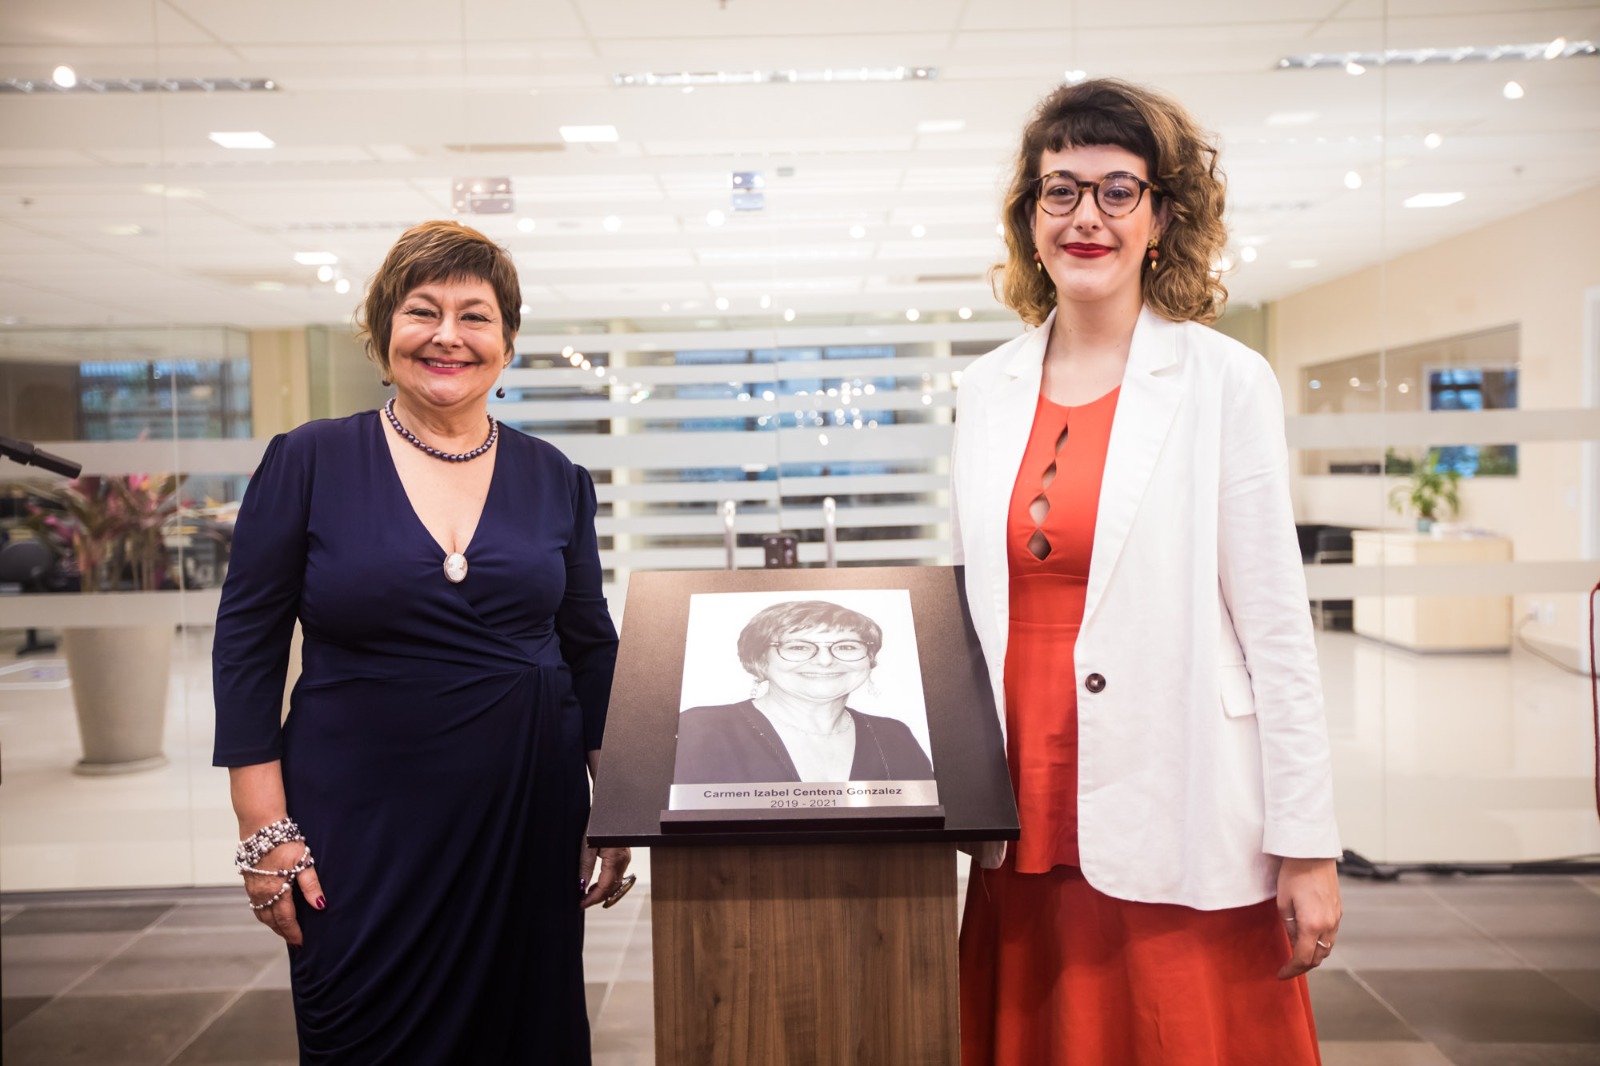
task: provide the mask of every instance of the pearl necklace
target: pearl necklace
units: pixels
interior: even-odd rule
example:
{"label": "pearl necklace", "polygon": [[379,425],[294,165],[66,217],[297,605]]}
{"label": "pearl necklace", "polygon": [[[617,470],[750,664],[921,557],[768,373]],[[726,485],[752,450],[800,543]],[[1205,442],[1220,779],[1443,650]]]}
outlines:
{"label": "pearl necklace", "polygon": [[494,446],[498,435],[498,422],[491,413],[487,415],[489,423],[489,434],[485,442],[476,448],[463,453],[447,453],[424,443],[400,423],[394,412],[395,398],[390,398],[384,406],[383,410],[389,422],[397,433],[419,449],[439,460],[456,463],[469,461],[478,457]]}
{"label": "pearl necklace", "polygon": [[[492,414],[487,415],[490,427],[488,437],[482,445],[468,452],[456,454],[443,452],[424,443],[402,425],[393,411],[395,399],[391,397],[384,406],[383,411],[395,431],[402,437],[427,454],[443,461],[459,463],[469,461],[483,454],[495,445],[498,434],[498,423]],[[442,567],[445,577],[452,583],[461,583],[467,575],[468,563],[464,553],[452,552],[447,554]]]}

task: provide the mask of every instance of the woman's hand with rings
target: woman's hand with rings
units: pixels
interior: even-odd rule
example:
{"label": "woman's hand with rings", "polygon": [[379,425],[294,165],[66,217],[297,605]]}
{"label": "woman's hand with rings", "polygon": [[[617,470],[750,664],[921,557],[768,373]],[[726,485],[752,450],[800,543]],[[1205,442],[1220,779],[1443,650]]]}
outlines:
{"label": "woman's hand with rings", "polygon": [[[325,909],[327,904],[314,867],[309,866],[288,878],[270,874],[243,873],[245,887],[254,915],[294,948],[303,945],[303,934],[296,917],[294,898],[295,887],[317,910]],[[291,841],[280,845],[265,853],[255,867],[261,870],[288,870],[299,864],[307,849],[305,842]]]}
{"label": "woman's hand with rings", "polygon": [[1330,955],[1335,944],[1342,913],[1335,859],[1282,858],[1278,879],[1277,905],[1290,936],[1293,954],[1276,975],[1282,980],[1290,979],[1318,966]]}

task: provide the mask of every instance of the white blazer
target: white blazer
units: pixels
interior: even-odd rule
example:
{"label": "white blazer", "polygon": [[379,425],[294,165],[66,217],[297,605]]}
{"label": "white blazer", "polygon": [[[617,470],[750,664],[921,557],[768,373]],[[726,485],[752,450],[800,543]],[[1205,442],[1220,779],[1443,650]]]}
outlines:
{"label": "white blazer", "polygon": [[[1080,755],[1078,803],[1081,867],[1090,885],[1116,898],[1218,909],[1250,904],[1276,894],[1277,857],[1335,857],[1341,853],[1333,812],[1331,764],[1308,601],[1291,508],[1281,394],[1268,362],[1248,348],[1202,325],[1167,321],[1145,308],[1134,331],[1106,457],[1082,627],[1075,647]],[[1051,320],[987,354],[965,370],[959,387],[952,475],[956,561],[964,564],[967,595],[1005,730],[1003,675],[1009,626],[1008,507],[1036,408]],[[1004,851],[990,846],[980,859],[997,866]]]}

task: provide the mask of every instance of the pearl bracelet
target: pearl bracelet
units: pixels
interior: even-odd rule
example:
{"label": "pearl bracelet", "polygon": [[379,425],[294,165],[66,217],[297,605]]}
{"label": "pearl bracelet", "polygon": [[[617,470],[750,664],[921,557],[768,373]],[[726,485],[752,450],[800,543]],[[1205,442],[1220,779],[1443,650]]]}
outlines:
{"label": "pearl bracelet", "polygon": [[235,856],[235,865],[242,870],[256,865],[266,853],[283,844],[293,842],[304,842],[305,838],[297,824],[291,818],[284,818],[261,828],[238,845]]}
{"label": "pearl bracelet", "polygon": [[246,874],[286,878],[292,878],[300,872],[315,865],[315,860],[312,856],[308,845],[299,860],[290,868],[274,870],[261,869],[251,865],[236,865],[241,875]]}
{"label": "pearl bracelet", "polygon": [[255,911],[259,911],[267,909],[271,907],[287,893],[289,892],[294,882],[292,879],[285,881],[278,891],[270,898],[262,903],[249,903],[250,908]]}

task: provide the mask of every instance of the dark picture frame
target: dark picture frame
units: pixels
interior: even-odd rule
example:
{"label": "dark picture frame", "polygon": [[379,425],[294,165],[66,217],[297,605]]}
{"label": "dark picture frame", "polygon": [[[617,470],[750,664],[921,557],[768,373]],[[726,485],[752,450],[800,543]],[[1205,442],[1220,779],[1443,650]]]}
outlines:
{"label": "dark picture frame", "polygon": [[[846,569],[648,572],[631,575],[616,672],[588,839],[597,846],[718,843],[1014,840],[1018,836],[1016,811],[988,675],[967,611],[959,567],[883,567]],[[914,621],[915,656],[926,713],[926,740],[934,769],[939,806],[911,809],[844,807],[669,811],[679,716],[685,696],[685,665],[698,643],[690,635],[691,601],[695,595],[730,593],[788,594],[786,598],[849,601],[851,592],[904,589]]]}

